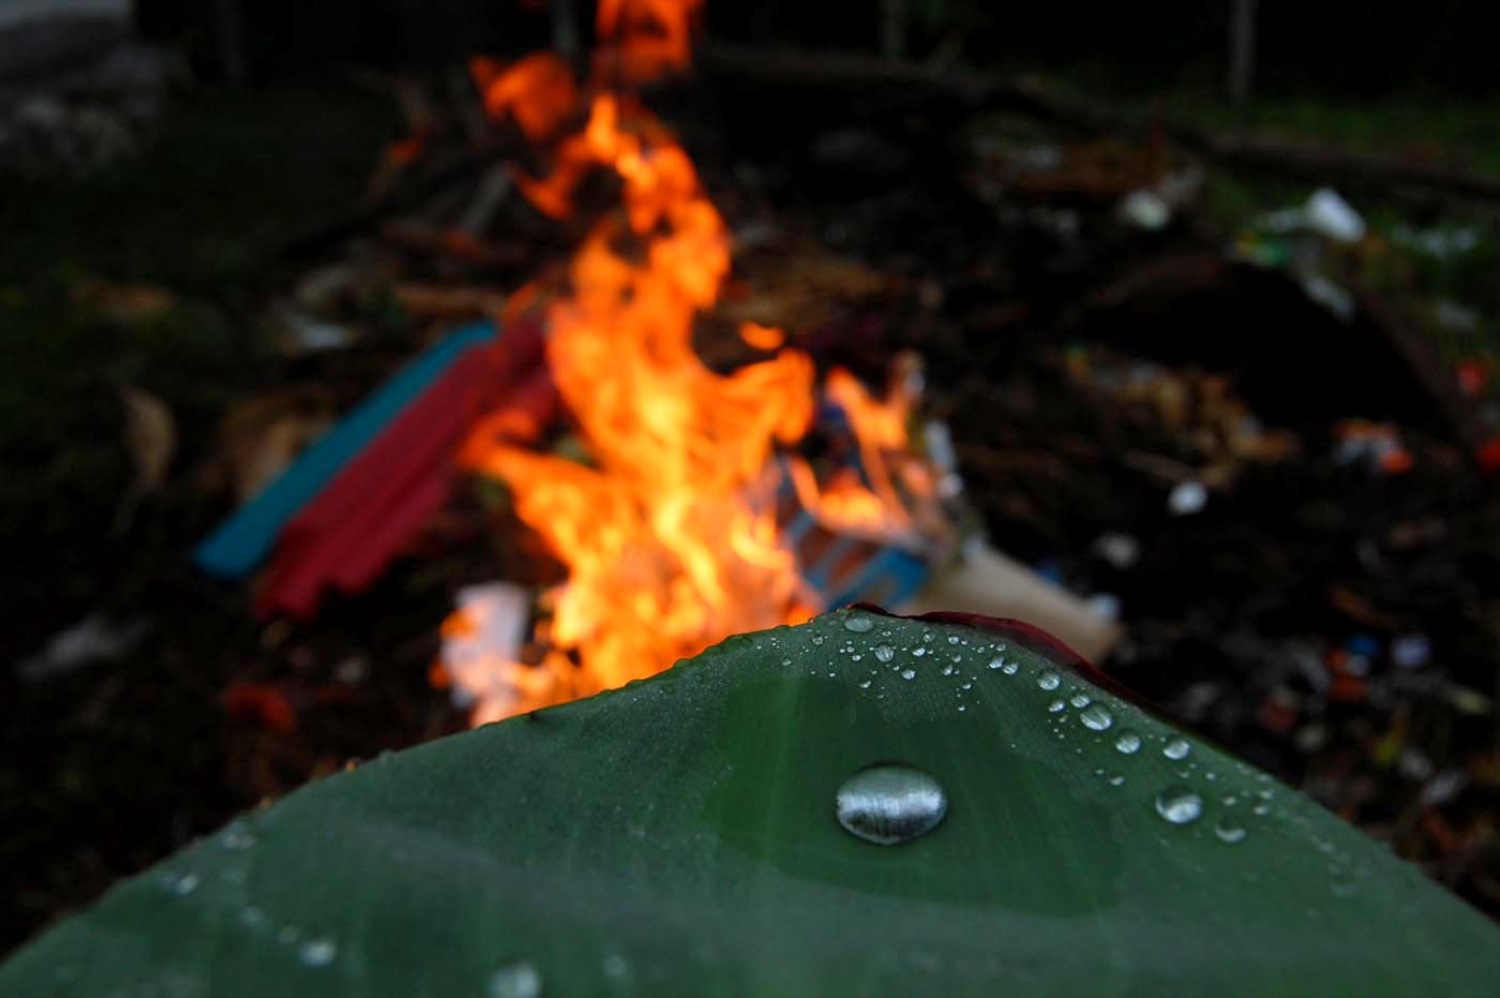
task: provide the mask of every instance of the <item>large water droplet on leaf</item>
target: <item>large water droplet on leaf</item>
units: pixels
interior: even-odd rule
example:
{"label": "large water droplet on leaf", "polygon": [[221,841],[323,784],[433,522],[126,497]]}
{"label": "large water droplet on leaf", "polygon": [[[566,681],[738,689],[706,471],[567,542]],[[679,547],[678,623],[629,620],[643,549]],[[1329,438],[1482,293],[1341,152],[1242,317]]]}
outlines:
{"label": "large water droplet on leaf", "polygon": [[836,797],[836,817],[842,827],[856,837],[881,845],[893,845],[908,842],[929,832],[945,818],[948,804],[943,788],[931,775],[903,764],[888,763],[873,766],[856,773],[839,788]]}
{"label": "large water droplet on leaf", "polygon": [[1170,823],[1181,825],[1195,821],[1202,815],[1202,801],[1198,795],[1181,787],[1172,787],[1163,791],[1157,796],[1155,804],[1157,812]]}
{"label": "large water droplet on leaf", "polygon": [[1094,704],[1081,712],[1079,716],[1083,724],[1092,730],[1101,731],[1108,730],[1114,723],[1113,717],[1103,705]]}
{"label": "large water droplet on leaf", "polygon": [[1048,670],[1041,673],[1038,677],[1037,684],[1041,689],[1050,691],[1057,689],[1061,682],[1059,675],[1055,672]]}
{"label": "large water droplet on leaf", "polygon": [[1173,738],[1164,746],[1163,753],[1167,758],[1174,760],[1181,760],[1187,757],[1191,751],[1191,745],[1183,738]]}
{"label": "large water droplet on leaf", "polygon": [[1130,755],[1138,752],[1142,744],[1141,738],[1131,730],[1122,730],[1115,742],[1116,749],[1122,754]]}
{"label": "large water droplet on leaf", "polygon": [[847,616],[842,623],[846,630],[856,633],[865,633],[871,631],[874,627],[874,620],[868,616],[861,614]]}
{"label": "large water droplet on leaf", "polygon": [[895,654],[894,650],[891,646],[882,644],[875,647],[874,654],[877,660],[883,663],[889,663],[893,659]]}

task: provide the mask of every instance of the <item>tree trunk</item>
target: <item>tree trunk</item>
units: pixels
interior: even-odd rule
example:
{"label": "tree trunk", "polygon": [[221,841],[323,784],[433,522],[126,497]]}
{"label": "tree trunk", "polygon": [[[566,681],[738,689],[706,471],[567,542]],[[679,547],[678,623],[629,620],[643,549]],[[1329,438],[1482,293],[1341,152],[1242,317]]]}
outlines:
{"label": "tree trunk", "polygon": [[1249,100],[1252,92],[1255,60],[1257,0],[1232,0],[1232,8],[1229,67],[1227,85],[1230,98],[1237,103],[1243,103]]}
{"label": "tree trunk", "polygon": [[888,58],[903,58],[906,54],[907,18],[907,0],[880,0],[880,22],[881,50],[883,55]]}
{"label": "tree trunk", "polygon": [[249,72],[245,41],[244,23],[239,0],[214,0],[214,27],[221,68],[225,78],[231,85],[242,86],[248,83]]}

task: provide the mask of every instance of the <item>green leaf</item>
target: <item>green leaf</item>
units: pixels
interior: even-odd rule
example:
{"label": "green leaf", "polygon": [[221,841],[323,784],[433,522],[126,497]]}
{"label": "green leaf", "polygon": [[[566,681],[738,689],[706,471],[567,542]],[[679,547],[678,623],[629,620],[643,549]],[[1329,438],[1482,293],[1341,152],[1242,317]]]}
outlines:
{"label": "green leaf", "polygon": [[[652,680],[380,759],[302,790],[111,892],[94,910],[51,931],[0,968],[0,995],[450,996],[573,995],[1494,995],[1500,979],[1500,930],[1316,804],[1206,744],[1194,742],[1084,678],[1055,650],[1016,628],[1004,634],[943,622],[886,618],[856,609],[799,627],[734,638]],[[946,793],[947,814],[927,833],[884,847],[849,834],[835,818],[835,796],[850,777],[877,762],[898,762],[930,776]]]}

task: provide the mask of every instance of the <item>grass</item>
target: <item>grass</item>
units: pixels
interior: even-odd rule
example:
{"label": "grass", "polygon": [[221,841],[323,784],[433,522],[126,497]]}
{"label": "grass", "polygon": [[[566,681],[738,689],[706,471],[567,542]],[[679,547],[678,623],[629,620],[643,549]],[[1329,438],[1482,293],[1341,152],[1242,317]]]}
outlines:
{"label": "grass", "polygon": [[1168,120],[1218,131],[1257,134],[1329,145],[1351,152],[1392,156],[1422,163],[1459,168],[1490,176],[1500,176],[1500,104],[1450,99],[1385,101],[1378,103],[1294,99],[1270,97],[1237,106],[1205,91],[1183,91],[1154,98],[1153,103]]}
{"label": "grass", "polygon": [[[393,135],[394,113],[386,100],[346,88],[257,92],[210,90],[188,95],[170,115],[161,134],[136,158],[84,179],[7,180],[0,214],[0,459],[7,471],[0,484],[0,535],[8,544],[9,566],[0,594],[18,622],[9,638],[24,648],[98,598],[110,560],[137,554],[110,553],[113,514],[133,475],[123,438],[116,385],[131,383],[161,396],[174,411],[186,452],[211,446],[214,426],[228,401],[261,373],[251,321],[267,262],[283,242],[357,201],[382,144]],[[79,299],[78,288],[93,280],[159,288],[169,306],[134,319],[110,315]]]}
{"label": "grass", "polygon": [[87,275],[166,284],[179,291],[219,296],[252,283],[266,254],[285,238],[357,201],[378,149],[392,135],[393,115],[385,100],[350,90],[298,90],[249,93],[218,90],[193,95],[173,112],[161,137],[138,158],[82,181],[37,181],[21,185],[0,202],[0,270],[8,284],[29,285]]}

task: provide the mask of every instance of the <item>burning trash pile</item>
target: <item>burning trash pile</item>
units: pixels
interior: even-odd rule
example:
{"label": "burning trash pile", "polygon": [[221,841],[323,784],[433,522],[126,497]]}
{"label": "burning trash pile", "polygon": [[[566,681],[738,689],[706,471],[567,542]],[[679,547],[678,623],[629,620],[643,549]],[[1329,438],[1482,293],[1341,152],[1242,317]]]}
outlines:
{"label": "burning trash pile", "polygon": [[[743,321],[715,353],[735,360],[711,366],[694,347],[731,271],[731,231],[701,184],[691,158],[640,99],[641,84],[688,69],[694,4],[613,2],[599,6],[599,51],[581,85],[559,57],[538,53],[505,68],[480,58],[473,67],[489,115],[525,135],[540,170],[515,169],[513,183],[539,213],[562,222],[586,217],[590,229],[562,271],[539,277],[509,298],[495,330],[479,327],[448,336],[349,417],[199,549],[198,562],[218,574],[240,573],[276,544],[259,602],[264,612],[312,613],[324,587],[357,591],[390,561],[410,532],[447,500],[455,486],[451,467],[502,485],[514,512],[567,571],[564,581],[536,593],[504,583],[465,590],[443,629],[443,654],[432,672],[481,723],[642,679],[732,634],[794,622],[858,598],[902,605],[956,545],[952,506],[960,490],[941,426],[920,427],[921,363],[911,354],[893,357],[886,384],[871,389],[841,367],[823,372],[778,329]],[[619,194],[601,207],[600,189]]]}

